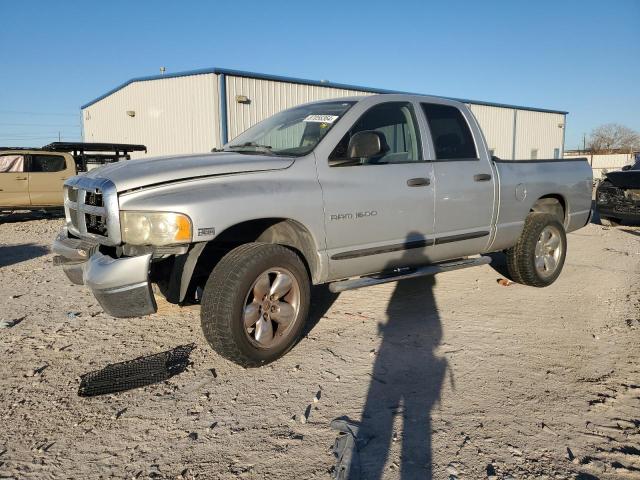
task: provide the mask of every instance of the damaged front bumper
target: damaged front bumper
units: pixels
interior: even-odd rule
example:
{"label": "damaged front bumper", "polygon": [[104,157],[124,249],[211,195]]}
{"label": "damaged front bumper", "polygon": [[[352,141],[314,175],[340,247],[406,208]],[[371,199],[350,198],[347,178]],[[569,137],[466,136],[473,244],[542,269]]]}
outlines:
{"label": "damaged front bumper", "polygon": [[114,258],[99,251],[98,244],[94,244],[68,236],[65,228],[56,238],[51,249],[58,255],[54,259],[54,264],[60,265],[71,282],[75,284],[88,286],[106,313],[115,317],[123,318],[141,316],[157,312],[157,305],[152,291],[149,275],[152,253],[135,256]]}
{"label": "damaged front bumper", "polygon": [[597,191],[596,196],[596,205],[600,216],[606,218],[612,218],[624,223],[629,222],[636,222],[640,221],[640,197],[637,189],[626,189],[610,185],[602,184]]}

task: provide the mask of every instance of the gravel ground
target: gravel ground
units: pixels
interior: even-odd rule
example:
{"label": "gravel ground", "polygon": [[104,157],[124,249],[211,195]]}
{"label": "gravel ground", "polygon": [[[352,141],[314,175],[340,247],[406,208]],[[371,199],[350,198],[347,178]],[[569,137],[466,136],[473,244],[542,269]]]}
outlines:
{"label": "gravel ground", "polygon": [[[201,334],[197,309],[161,304],[160,313],[147,318],[114,319],[107,316],[87,290],[71,286],[60,269],[53,266],[48,246],[63,221],[59,218],[15,214],[0,219],[0,320],[6,328],[0,329],[0,478],[74,478],[329,479],[335,460],[330,449],[336,437],[328,422],[343,415],[359,422],[369,442],[361,451],[362,478],[416,479],[495,478],[611,479],[640,478],[640,228],[605,228],[595,224],[569,235],[569,251],[563,275],[547,289],[498,285],[500,267],[483,266],[400,284],[389,284],[332,296],[319,288],[310,332],[283,360],[259,369],[245,370],[220,358],[209,349]],[[167,350],[193,341],[196,345],[188,370],[163,382],[122,393],[91,397],[78,397],[79,376],[109,364]]]}

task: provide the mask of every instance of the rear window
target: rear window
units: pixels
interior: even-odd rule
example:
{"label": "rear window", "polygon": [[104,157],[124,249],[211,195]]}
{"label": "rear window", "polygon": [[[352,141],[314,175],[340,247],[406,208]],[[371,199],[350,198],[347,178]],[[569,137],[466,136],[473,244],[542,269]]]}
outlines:
{"label": "rear window", "polygon": [[476,149],[472,134],[466,121],[462,114],[458,108],[446,105],[422,103],[422,107],[428,122],[429,128],[433,139],[435,150],[437,160],[464,159],[474,159],[478,158]]}
{"label": "rear window", "polygon": [[30,172],[57,172],[65,170],[65,160],[63,156],[55,155],[34,155],[31,157]]}
{"label": "rear window", "polygon": [[17,173],[24,172],[24,155],[0,155],[0,173]]}

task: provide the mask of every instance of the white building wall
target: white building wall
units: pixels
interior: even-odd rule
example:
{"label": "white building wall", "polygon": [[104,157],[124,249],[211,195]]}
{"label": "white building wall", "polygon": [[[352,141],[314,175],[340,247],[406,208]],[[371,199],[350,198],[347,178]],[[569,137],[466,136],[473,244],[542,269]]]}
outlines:
{"label": "white building wall", "polygon": [[[339,89],[331,87],[315,86],[244,77],[226,76],[226,88],[228,111],[228,140],[231,140],[250,127],[262,120],[285,109],[301,104],[318,100],[359,95],[371,95],[371,93],[353,90]],[[250,103],[238,103],[235,98],[239,95],[249,97]]]}
{"label": "white building wall", "polygon": [[[149,152],[132,152],[132,158],[176,154],[208,152],[217,145],[219,136],[219,100],[217,76],[213,74],[202,74],[189,76],[134,82],[82,110],[84,142],[109,142],[143,144],[147,146]],[[127,111],[135,111],[135,117],[127,116]]]}
{"label": "white building wall", "polygon": [[[148,148],[147,156],[152,156],[209,152],[213,147],[220,147],[221,134],[219,92],[222,76],[212,73],[206,73],[133,82],[82,110],[84,141],[146,144]],[[229,75],[225,75],[227,110],[227,137],[231,140],[246,129],[273,114],[296,105],[317,100],[358,95],[372,95],[370,92]],[[515,159],[531,159],[531,150],[536,148],[538,159],[553,158],[555,149],[562,150],[563,136],[564,114],[517,110]],[[489,147],[494,150],[494,155],[506,159],[513,158],[514,108],[469,104],[484,133]],[[240,95],[248,97],[251,103],[238,103],[235,98]],[[132,158],[144,157],[144,153],[134,152]],[[127,111],[135,111],[135,117],[127,116]]]}
{"label": "white building wall", "polygon": [[513,150],[514,109],[474,104],[469,104],[470,109],[476,118],[485,136],[489,149],[494,151],[493,155],[503,159],[512,159]]}
{"label": "white building wall", "polygon": [[588,154],[572,152],[565,154],[564,158],[586,157],[589,163],[592,167],[594,179],[602,179],[604,172],[619,170],[624,166],[633,164],[635,159],[634,154]]}
{"label": "white building wall", "polygon": [[564,115],[552,113],[522,110],[517,110],[516,127],[516,138],[515,159],[523,160],[532,159],[532,150],[537,150],[537,159],[554,159],[555,149],[558,149],[558,158],[562,158],[562,152],[564,125]]}

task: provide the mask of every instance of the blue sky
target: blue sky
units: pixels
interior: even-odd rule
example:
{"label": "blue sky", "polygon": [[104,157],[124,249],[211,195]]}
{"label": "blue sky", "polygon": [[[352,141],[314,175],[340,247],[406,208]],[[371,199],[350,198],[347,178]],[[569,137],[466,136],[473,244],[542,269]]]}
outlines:
{"label": "blue sky", "polygon": [[602,123],[617,122],[640,131],[640,0],[434,1],[354,2],[340,1],[307,2],[147,1],[0,1],[0,103],[0,145],[38,145],[58,139],[79,140],[79,106],[132,77],[157,74],[161,65],[173,72],[214,66],[449,96],[568,110],[567,149],[580,146],[583,135]]}

